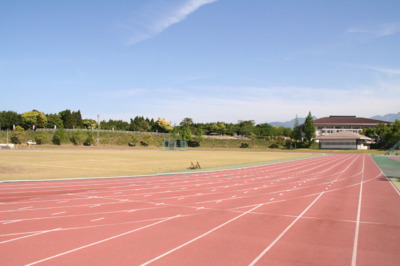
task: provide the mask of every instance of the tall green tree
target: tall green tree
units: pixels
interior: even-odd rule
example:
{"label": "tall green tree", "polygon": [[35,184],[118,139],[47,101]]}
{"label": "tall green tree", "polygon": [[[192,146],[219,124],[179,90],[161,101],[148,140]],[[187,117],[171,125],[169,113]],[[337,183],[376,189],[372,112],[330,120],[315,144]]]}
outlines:
{"label": "tall green tree", "polygon": [[64,127],[63,122],[59,114],[48,114],[46,115],[47,119],[47,128],[52,128],[56,127],[57,128],[62,128]]}
{"label": "tall green tree", "polygon": [[16,112],[12,111],[3,111],[1,112],[0,113],[0,128],[3,129],[12,129],[14,125],[17,126],[23,125],[22,124],[22,120],[21,115]]}
{"label": "tall green tree", "polygon": [[291,134],[291,138],[295,141],[295,143],[298,141],[300,141],[302,137],[301,130],[298,119],[297,115],[296,114],[296,118],[295,118],[293,130]]}
{"label": "tall green tree", "polygon": [[63,122],[64,128],[69,129],[73,128],[73,118],[72,113],[69,109],[59,112],[59,114]]}
{"label": "tall green tree", "polygon": [[316,137],[315,136],[315,128],[313,118],[311,114],[311,112],[309,112],[306,118],[302,128],[302,131],[307,142],[310,144],[312,143],[312,138]]}
{"label": "tall green tree", "polygon": [[23,125],[25,129],[34,128],[32,127],[41,128],[45,128],[47,125],[47,119],[46,115],[42,112],[35,110],[31,110],[33,111],[24,112],[26,113],[21,114],[22,120]]}

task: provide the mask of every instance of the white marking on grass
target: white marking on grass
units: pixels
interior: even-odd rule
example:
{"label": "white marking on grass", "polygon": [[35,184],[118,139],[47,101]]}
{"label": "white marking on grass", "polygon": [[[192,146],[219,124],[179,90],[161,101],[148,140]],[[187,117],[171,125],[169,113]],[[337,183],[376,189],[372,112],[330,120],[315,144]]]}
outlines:
{"label": "white marking on grass", "polygon": [[249,265],[249,266],[253,266],[254,265],[271,249],[290,229],[314,204],[323,194],[325,192],[321,192],[307,207],[308,208],[304,209],[302,213],[298,216],[296,218],[293,222],[282,231],[280,235],[255,258]]}
{"label": "white marking on grass", "polygon": [[153,226],[181,216],[182,215],[178,215],[176,216],[170,217],[154,223],[123,233],[114,236],[86,245],[77,248],[61,253],[33,262],[25,265],[25,266],[29,266],[37,264],[68,254],[76,251],[102,243],[113,239],[139,231]]}

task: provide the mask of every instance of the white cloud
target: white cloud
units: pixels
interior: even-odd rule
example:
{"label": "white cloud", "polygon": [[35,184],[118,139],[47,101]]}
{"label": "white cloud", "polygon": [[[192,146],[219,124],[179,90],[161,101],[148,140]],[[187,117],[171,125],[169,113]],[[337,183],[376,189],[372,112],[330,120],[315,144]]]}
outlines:
{"label": "white cloud", "polygon": [[396,76],[400,75],[400,69],[387,68],[377,67],[365,67],[365,68],[373,70],[377,72],[391,76]]}
{"label": "white cloud", "polygon": [[171,7],[171,2],[169,6],[157,6],[154,8],[143,11],[139,14],[129,23],[119,23],[119,27],[129,32],[130,36],[127,43],[128,45],[132,45],[144,40],[151,38],[159,34],[171,26],[184,20],[188,16],[203,6],[217,1],[219,0],[185,0],[178,5]]}
{"label": "white cloud", "polygon": [[372,35],[374,37],[380,37],[387,36],[395,34],[400,31],[400,22],[393,22],[391,23],[386,23],[378,25],[371,27],[353,27],[347,30],[348,33],[356,33]]}

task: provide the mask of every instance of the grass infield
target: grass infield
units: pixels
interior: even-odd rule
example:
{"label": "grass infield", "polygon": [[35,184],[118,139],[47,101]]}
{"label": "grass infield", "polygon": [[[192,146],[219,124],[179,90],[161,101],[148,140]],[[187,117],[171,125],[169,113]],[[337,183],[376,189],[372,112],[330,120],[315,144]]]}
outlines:
{"label": "grass infield", "polygon": [[31,180],[98,177],[107,177],[141,175],[187,171],[192,162],[199,163],[203,170],[230,168],[235,168],[301,158],[321,155],[317,153],[245,151],[220,151],[198,150],[178,151],[111,149],[33,149],[31,150],[0,150],[0,180]]}

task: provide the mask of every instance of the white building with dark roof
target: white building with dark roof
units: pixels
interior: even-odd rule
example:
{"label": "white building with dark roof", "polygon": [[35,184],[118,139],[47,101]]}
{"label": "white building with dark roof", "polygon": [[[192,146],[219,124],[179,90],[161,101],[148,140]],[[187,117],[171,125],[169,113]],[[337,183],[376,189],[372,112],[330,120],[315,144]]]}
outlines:
{"label": "white building with dark roof", "polygon": [[378,120],[372,119],[353,116],[328,116],[330,117],[325,117],[314,120],[314,125],[316,129],[316,136],[318,137],[340,132],[344,131],[356,133],[360,134],[364,128],[368,128],[375,127],[381,123],[387,123],[389,122]]}
{"label": "white building with dark roof", "polygon": [[369,148],[372,143],[372,139],[368,137],[352,132],[347,131],[340,131],[340,132],[327,135],[320,136],[314,139],[319,142],[321,149],[360,149],[364,150]]}

